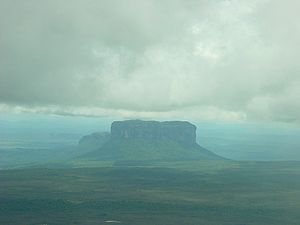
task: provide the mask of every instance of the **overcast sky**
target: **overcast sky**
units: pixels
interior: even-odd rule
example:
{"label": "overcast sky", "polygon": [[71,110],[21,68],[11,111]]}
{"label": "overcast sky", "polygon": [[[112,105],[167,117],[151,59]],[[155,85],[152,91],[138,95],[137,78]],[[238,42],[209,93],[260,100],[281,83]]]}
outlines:
{"label": "overcast sky", "polygon": [[224,121],[280,121],[300,123],[300,16],[299,12],[300,1],[296,0],[128,0],[0,0],[0,111],[11,112],[36,112],[73,115],[182,119]]}

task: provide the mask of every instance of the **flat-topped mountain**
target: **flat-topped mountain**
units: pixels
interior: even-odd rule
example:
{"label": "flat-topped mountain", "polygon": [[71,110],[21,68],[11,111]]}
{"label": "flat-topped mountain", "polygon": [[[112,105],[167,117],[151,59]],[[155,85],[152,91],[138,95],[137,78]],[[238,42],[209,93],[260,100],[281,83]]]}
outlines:
{"label": "flat-topped mountain", "polygon": [[171,140],[177,142],[182,145],[186,146],[190,146],[196,144],[196,126],[188,122],[178,121],[171,121],[163,122],[153,121],[131,120],[125,121],[116,121],[112,123],[111,128],[111,137],[113,140],[120,139],[134,139],[161,140]]}
{"label": "flat-topped mountain", "polygon": [[[95,150],[88,153],[83,157],[91,160],[116,161],[161,161],[194,160],[219,160],[223,158],[202,147],[196,143],[196,126],[186,121],[169,121],[165,122],[134,120],[128,120],[124,121],[116,121],[111,124],[111,132],[109,140],[105,142]],[[93,135],[88,139],[92,138],[93,142],[100,143],[93,139],[98,136]]]}

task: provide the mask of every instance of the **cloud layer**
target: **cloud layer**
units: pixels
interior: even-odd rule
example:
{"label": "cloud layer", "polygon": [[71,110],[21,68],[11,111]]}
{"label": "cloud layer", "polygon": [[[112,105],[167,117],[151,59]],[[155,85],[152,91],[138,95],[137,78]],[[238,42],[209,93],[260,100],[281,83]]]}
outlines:
{"label": "cloud layer", "polygon": [[0,0],[0,110],[76,114],[98,116],[113,115],[131,117],[172,117],[188,119],[233,120],[251,120],[300,121],[300,74],[299,55],[300,49],[299,0],[219,0],[215,1],[195,0],[123,0],[76,0],[72,1],[50,0],[41,1],[35,0],[22,1],[10,0]]}

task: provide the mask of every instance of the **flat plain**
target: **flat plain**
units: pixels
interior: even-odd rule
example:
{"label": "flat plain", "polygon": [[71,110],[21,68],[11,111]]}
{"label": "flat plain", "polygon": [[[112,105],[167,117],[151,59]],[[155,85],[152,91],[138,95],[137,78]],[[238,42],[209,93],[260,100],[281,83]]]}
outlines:
{"label": "flat plain", "polygon": [[246,225],[300,225],[300,163],[296,162],[209,162],[194,161],[196,162],[165,163],[153,167],[131,166],[108,166],[84,168],[40,168],[5,170],[0,170],[0,224],[6,225],[53,224],[93,224],[152,225]]}

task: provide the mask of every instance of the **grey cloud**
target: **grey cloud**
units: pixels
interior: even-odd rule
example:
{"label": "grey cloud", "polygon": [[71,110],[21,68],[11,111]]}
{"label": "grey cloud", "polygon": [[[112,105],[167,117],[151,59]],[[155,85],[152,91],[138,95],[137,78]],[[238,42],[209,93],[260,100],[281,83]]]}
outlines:
{"label": "grey cloud", "polygon": [[76,0],[71,2],[59,0],[29,1],[0,0],[0,104],[12,109],[19,105],[24,111],[35,107],[37,112],[55,113],[53,108],[62,113],[81,114],[94,116],[109,114],[138,117],[187,117],[199,119],[300,121],[300,105],[297,100],[299,95],[300,83],[298,56],[300,41],[299,16],[295,10],[299,4],[296,0],[281,1],[261,0],[229,0],[207,1],[185,0],[150,0],[146,1],[123,0],[90,1]]}

